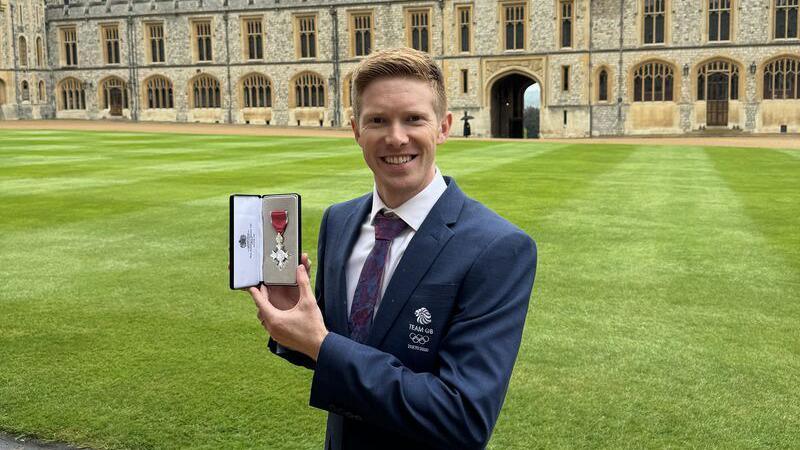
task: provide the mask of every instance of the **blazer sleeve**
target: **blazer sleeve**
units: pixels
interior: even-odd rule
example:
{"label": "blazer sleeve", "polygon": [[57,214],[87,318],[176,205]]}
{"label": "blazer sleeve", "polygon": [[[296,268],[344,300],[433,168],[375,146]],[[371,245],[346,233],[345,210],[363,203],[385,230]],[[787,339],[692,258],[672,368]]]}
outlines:
{"label": "blazer sleeve", "polygon": [[[323,277],[324,271],[324,254],[326,238],[326,231],[328,214],[330,209],[326,209],[323,215],[321,223],[318,241],[317,264],[316,271],[315,294],[320,309],[324,312],[324,300],[323,295],[324,289],[324,281]],[[316,367],[314,360],[302,353],[290,349],[279,344],[270,337],[268,344],[269,349],[275,354],[285,359],[293,364],[305,367],[312,370]]]}
{"label": "blazer sleeve", "polygon": [[536,262],[536,247],[534,242],[520,230],[497,238],[472,264],[459,291],[456,309],[438,350],[439,374],[413,372],[393,355],[333,333],[327,336],[321,347],[312,383],[310,404],[319,408],[338,412],[348,418],[367,421],[414,438],[436,448],[484,449],[488,442],[501,408],[518,352],[535,274]]}

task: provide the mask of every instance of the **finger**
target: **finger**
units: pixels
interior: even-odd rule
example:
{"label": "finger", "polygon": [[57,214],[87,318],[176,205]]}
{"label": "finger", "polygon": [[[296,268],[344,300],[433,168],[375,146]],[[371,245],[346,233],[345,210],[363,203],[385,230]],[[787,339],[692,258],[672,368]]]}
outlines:
{"label": "finger", "polygon": [[254,301],[254,302],[259,309],[263,309],[263,304],[269,304],[268,298],[268,294],[264,285],[257,287],[250,287],[246,289],[250,294]]}
{"label": "finger", "polygon": [[301,265],[297,267],[296,275],[301,299],[305,298],[312,299],[312,302],[315,297],[313,291],[311,290],[309,277],[307,272],[305,266]]}
{"label": "finger", "polygon": [[307,273],[311,274],[311,266],[312,264],[310,259],[309,258],[307,253],[303,253],[301,257],[301,263],[305,266]]}

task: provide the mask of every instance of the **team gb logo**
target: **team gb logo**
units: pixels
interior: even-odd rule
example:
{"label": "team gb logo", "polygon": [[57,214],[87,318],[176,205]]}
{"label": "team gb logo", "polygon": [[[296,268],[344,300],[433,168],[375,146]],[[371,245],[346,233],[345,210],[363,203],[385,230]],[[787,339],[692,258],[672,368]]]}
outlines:
{"label": "team gb logo", "polygon": [[416,310],[414,314],[415,314],[418,323],[424,325],[428,325],[431,321],[431,315],[429,311],[424,307],[423,307]]}

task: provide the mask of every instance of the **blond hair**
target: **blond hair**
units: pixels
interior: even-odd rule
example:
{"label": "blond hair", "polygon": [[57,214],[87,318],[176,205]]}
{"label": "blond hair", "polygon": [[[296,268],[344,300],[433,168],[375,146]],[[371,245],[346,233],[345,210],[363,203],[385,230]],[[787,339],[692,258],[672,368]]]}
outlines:
{"label": "blond hair", "polygon": [[353,110],[353,115],[358,121],[361,111],[361,97],[364,91],[371,82],[379,79],[400,77],[424,81],[429,83],[434,93],[434,110],[439,118],[443,118],[447,110],[447,101],[442,73],[429,54],[405,47],[376,51],[361,62],[355,70],[352,78],[351,103]]}

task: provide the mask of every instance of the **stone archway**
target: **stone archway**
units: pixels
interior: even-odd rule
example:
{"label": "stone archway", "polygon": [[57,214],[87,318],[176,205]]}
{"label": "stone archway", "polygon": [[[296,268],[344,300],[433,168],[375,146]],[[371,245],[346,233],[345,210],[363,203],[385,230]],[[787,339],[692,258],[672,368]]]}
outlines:
{"label": "stone archway", "polygon": [[524,94],[527,88],[537,82],[534,78],[517,72],[513,72],[499,78],[492,84],[490,96],[491,100],[491,131],[492,137],[509,138],[524,138]]}

